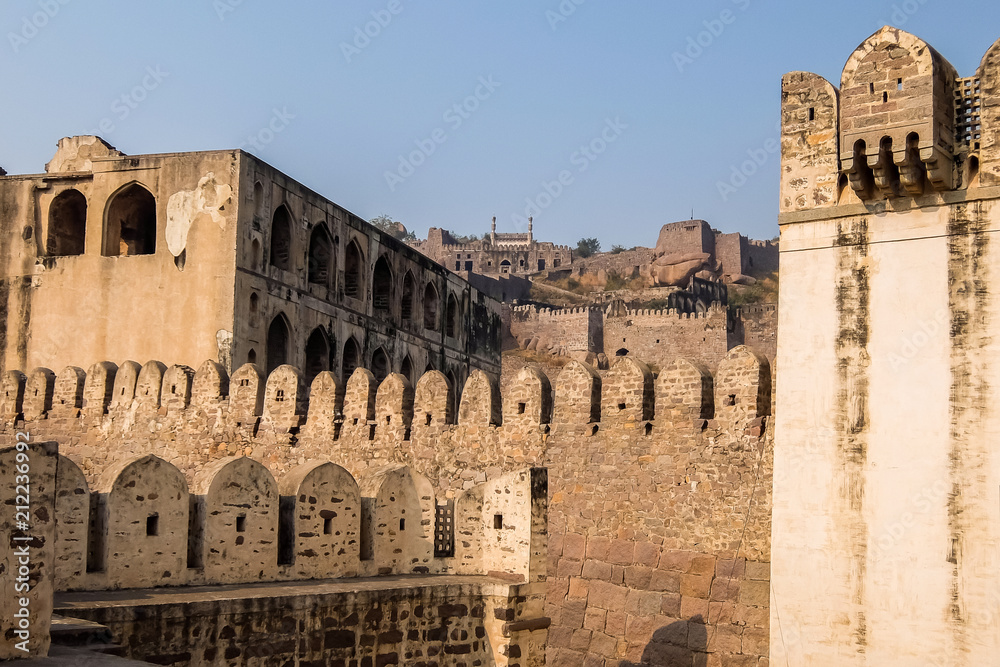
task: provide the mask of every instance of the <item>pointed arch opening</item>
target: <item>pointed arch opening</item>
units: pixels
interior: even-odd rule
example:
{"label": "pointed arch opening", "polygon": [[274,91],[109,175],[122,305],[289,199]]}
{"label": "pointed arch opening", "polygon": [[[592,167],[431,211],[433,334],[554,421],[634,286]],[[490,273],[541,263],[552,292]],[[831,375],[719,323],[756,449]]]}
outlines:
{"label": "pointed arch opening", "polygon": [[348,380],[359,365],[360,361],[360,347],[354,338],[350,336],[345,343],[342,358],[342,383],[346,384]]}
{"label": "pointed arch opening", "polygon": [[270,250],[269,265],[289,272],[291,264],[291,216],[287,207],[283,203],[275,211],[272,217],[270,244]]}
{"label": "pointed arch opening", "polygon": [[268,328],[266,342],[266,375],[268,375],[279,366],[289,363],[289,353],[290,327],[284,314],[280,313],[273,318]]}
{"label": "pointed arch opening", "polygon": [[401,302],[401,320],[405,323],[411,323],[413,320],[414,306],[414,302],[416,294],[416,284],[411,271],[407,271],[404,276],[402,285]]}
{"label": "pointed arch opening", "polygon": [[252,292],[249,298],[249,326],[256,327],[259,319],[259,296],[256,292]]}
{"label": "pointed arch opening", "polygon": [[449,294],[447,302],[446,321],[446,335],[450,337],[456,337],[459,330],[459,323],[460,313],[458,301],[453,294]]}
{"label": "pointed arch opening", "polygon": [[308,260],[308,283],[329,287],[332,273],[333,244],[324,224],[319,224],[313,230],[310,237]]}
{"label": "pointed arch opening", "polygon": [[154,196],[146,189],[137,183],[133,183],[118,191],[111,199],[107,209],[103,255],[108,256],[129,256],[154,254],[156,241],[156,202]]}
{"label": "pointed arch opening", "polygon": [[256,217],[263,218],[265,213],[264,202],[264,192],[263,187],[260,181],[256,181],[253,188],[254,211]]}
{"label": "pointed arch opening", "polygon": [[330,369],[330,344],[327,336],[321,327],[317,327],[310,335],[306,345],[304,371],[306,386],[311,386],[313,380],[320,373]]}
{"label": "pointed arch opening", "polygon": [[373,280],[372,303],[374,313],[380,315],[387,315],[391,313],[393,277],[391,268],[388,261],[384,255],[376,261],[373,273]]}
{"label": "pointed arch opening", "polygon": [[438,327],[439,296],[436,287],[431,283],[427,283],[424,291],[423,308],[424,329],[432,331],[436,331]]}
{"label": "pointed arch opening", "polygon": [[408,353],[404,358],[400,366],[400,370],[399,372],[409,380],[411,384],[415,384],[415,380],[413,377],[413,363]]}
{"label": "pointed arch opening", "polygon": [[389,374],[389,360],[387,355],[383,348],[379,347],[374,352],[372,356],[371,371],[374,376],[377,383],[381,384]]}
{"label": "pointed arch opening", "polygon": [[84,195],[75,189],[68,189],[55,197],[50,206],[46,244],[46,254],[50,256],[68,256],[84,254],[86,227],[87,201]]}
{"label": "pointed arch opening", "polygon": [[356,240],[352,240],[347,246],[345,250],[345,259],[344,292],[345,296],[353,298],[359,298],[362,293],[362,277],[363,255],[358,245]]}

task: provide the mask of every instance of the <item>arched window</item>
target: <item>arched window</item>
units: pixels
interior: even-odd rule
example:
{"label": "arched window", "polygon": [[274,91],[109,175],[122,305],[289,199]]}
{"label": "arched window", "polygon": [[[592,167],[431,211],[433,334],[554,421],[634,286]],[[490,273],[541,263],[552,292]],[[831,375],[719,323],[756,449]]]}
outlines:
{"label": "arched window", "polygon": [[510,274],[511,263],[510,261],[505,259],[505,260],[501,261],[500,266],[500,272],[503,274]]}
{"label": "arched window", "polygon": [[415,281],[411,272],[407,271],[403,278],[401,302],[401,321],[408,323],[412,322],[413,316],[416,287]]}
{"label": "arched window", "polygon": [[424,293],[423,309],[424,327],[427,330],[437,331],[438,327],[439,296],[436,288],[432,283],[428,283],[425,288]]}
{"label": "arched window", "polygon": [[263,187],[260,181],[256,181],[253,188],[253,194],[255,217],[263,218],[265,213],[264,202],[264,194]]}
{"label": "arched window", "polygon": [[266,361],[266,374],[268,375],[279,366],[288,363],[289,353],[290,327],[284,315],[279,313],[271,322],[268,329],[266,341],[267,356]]}
{"label": "arched window", "polygon": [[322,329],[317,327],[311,334],[307,342],[305,353],[305,381],[307,386],[311,386],[313,379],[321,372],[329,370],[330,366],[330,347],[326,335]]}
{"label": "arched window", "polygon": [[380,347],[373,353],[371,365],[371,371],[375,377],[375,381],[380,385],[389,374],[389,360],[384,350]]}
{"label": "arched window", "polygon": [[290,258],[291,246],[291,216],[286,206],[282,205],[276,209],[272,219],[270,242],[270,255],[269,264],[282,270],[289,271],[291,266]]}
{"label": "arched window", "polygon": [[50,204],[46,248],[46,253],[51,256],[66,256],[83,254],[84,250],[86,227],[87,201],[83,194],[73,188],[59,194]]}
{"label": "arched window", "polygon": [[316,226],[311,233],[308,260],[308,283],[315,284],[329,287],[332,266],[333,246],[325,226],[321,224]]}
{"label": "arched window", "polygon": [[403,360],[401,364],[399,372],[409,380],[412,385],[415,381],[412,375],[413,371],[413,367],[411,359],[409,355],[406,355]]}
{"label": "arched window", "polygon": [[257,364],[257,355],[255,349],[251,348],[247,355],[247,363]]}
{"label": "arched window", "polygon": [[254,328],[257,324],[259,315],[259,296],[256,292],[250,294],[249,303],[249,325]]}
{"label": "arched window", "polygon": [[258,239],[253,239],[251,246],[251,270],[256,271],[260,268],[261,262],[261,245]]}
{"label": "arched window", "polygon": [[345,251],[345,263],[344,290],[345,296],[353,298],[360,298],[362,291],[362,277],[363,255],[356,241],[352,240],[348,245]]}
{"label": "arched window", "polygon": [[342,358],[342,381],[345,385],[359,364],[360,356],[360,347],[352,336],[345,343]]}
{"label": "arched window", "polygon": [[385,315],[390,313],[392,298],[392,281],[393,283],[392,271],[386,258],[383,256],[378,259],[375,265],[373,273],[373,290],[372,295],[373,309],[375,313]]}
{"label": "arched window", "polygon": [[446,321],[446,335],[450,337],[456,337],[459,330],[459,322],[460,314],[458,301],[453,294],[449,294],[447,302]]}
{"label": "arched window", "polygon": [[107,256],[126,256],[151,254],[155,253],[156,233],[156,202],[152,194],[136,182],[127,186],[114,195],[108,206],[107,213],[103,254]]}
{"label": "arched window", "polygon": [[452,406],[452,414],[457,417],[461,403],[461,388],[458,382],[458,378],[456,374],[453,370],[448,370],[447,377],[452,390],[451,392]]}

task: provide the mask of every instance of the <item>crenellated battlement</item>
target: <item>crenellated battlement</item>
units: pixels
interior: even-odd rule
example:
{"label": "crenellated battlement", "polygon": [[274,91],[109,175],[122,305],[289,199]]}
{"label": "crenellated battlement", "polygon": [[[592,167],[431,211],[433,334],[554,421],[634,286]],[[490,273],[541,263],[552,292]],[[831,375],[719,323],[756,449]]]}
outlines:
{"label": "crenellated battlement", "polygon": [[[452,385],[438,370],[425,373],[413,387],[403,375],[391,374],[379,385],[370,370],[357,368],[342,389],[331,372],[320,372],[307,389],[300,370],[288,365],[278,367],[266,378],[255,364],[244,364],[229,379],[221,365],[207,360],[197,371],[185,366],[169,366],[154,360],[145,364],[100,362],[85,372],[73,366],[56,373],[39,367],[26,374],[9,370],[0,379],[0,412],[8,422],[57,423],[61,428],[83,432],[94,427],[108,433],[151,431],[151,438],[166,428],[174,432],[208,430],[231,434],[251,429],[249,448],[262,432],[300,438],[315,435],[332,439],[393,440],[403,444],[431,429],[495,427],[503,438],[507,428],[519,431],[527,427],[536,432],[560,421],[560,412],[542,408],[555,404],[587,404],[582,409],[597,424],[609,416],[617,418],[625,390],[608,381],[597,393],[557,380],[553,399],[546,384],[534,381],[531,373],[517,379],[514,395],[502,397],[497,379],[479,370],[472,371],[456,406]],[[743,394],[747,382],[770,385],[770,370],[767,361],[743,346],[733,349],[721,364],[715,380],[708,378],[716,393]],[[643,383],[640,400],[651,408],[637,421],[654,421],[670,410],[674,401]],[[727,369],[751,358],[761,374],[756,378],[729,379]],[[614,376],[643,363],[630,357],[618,359],[609,373]],[[770,414],[769,402],[745,406],[750,420]],[[667,311],[633,311],[636,317],[677,317]],[[582,362],[572,362],[563,371],[568,377],[578,373]],[[540,409],[512,411],[511,406],[531,403]],[[664,381],[675,371],[664,368],[659,377]],[[703,317],[707,314],[680,314],[683,319]]]}
{"label": "crenellated battlement", "polygon": [[931,197],[930,203],[938,203],[944,193],[1000,184],[1000,146],[995,137],[1000,128],[1000,106],[995,95],[1000,65],[1000,41],[990,48],[974,76],[962,77],[948,61],[923,40],[901,29],[886,26],[864,41],[847,60],[838,87],[817,74],[795,71],[784,76],[782,99],[782,155],[781,212],[786,214],[812,209]]}
{"label": "crenellated battlement", "polygon": [[686,312],[675,308],[663,309],[641,309],[635,310],[629,308],[626,312],[626,317],[635,318],[690,319],[706,319],[721,316],[725,316],[727,308],[718,303],[712,303],[706,311],[698,312]]}

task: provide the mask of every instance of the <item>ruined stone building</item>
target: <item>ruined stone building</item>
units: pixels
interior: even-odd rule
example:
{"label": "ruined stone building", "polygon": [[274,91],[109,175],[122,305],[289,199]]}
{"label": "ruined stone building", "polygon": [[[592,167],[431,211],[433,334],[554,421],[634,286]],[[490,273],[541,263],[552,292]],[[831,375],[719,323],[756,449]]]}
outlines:
{"label": "ruined stone building", "polygon": [[238,150],[127,156],[96,137],[65,138],[42,174],[0,176],[0,264],[2,268],[0,356],[4,368],[61,367],[102,361],[166,357],[193,367],[208,357],[230,370],[250,361],[269,371],[288,362],[302,367],[308,380],[327,369],[346,379],[357,366],[369,366],[380,380],[395,371],[414,381],[426,370],[441,370],[459,387],[473,368],[499,373],[499,305],[461,278],[253,156]]}
{"label": "ruined stone building", "polygon": [[1000,41],[990,47],[976,72],[961,74],[924,40],[888,26],[867,39],[850,56],[837,85],[809,72],[788,73],[782,83],[781,270],[777,364],[780,370],[775,437],[772,566],[771,665],[979,665],[996,663],[1000,647],[1000,580],[996,577],[1000,536],[1000,452],[996,446],[1000,415],[994,392],[1000,381],[1000,253],[995,236],[1000,224]]}
{"label": "ruined stone building", "polygon": [[752,240],[738,233],[724,233],[714,229],[705,220],[689,220],[665,224],[661,229],[648,271],[655,285],[681,286],[686,284],[692,276],[732,283],[746,282],[746,276],[753,273],[768,273],[778,270],[778,246],[772,242]]}

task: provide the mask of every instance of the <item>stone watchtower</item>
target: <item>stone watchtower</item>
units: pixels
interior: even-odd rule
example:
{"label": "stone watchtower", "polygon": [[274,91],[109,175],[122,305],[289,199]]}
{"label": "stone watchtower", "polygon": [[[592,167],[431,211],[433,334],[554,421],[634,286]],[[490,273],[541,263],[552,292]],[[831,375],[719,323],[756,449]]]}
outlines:
{"label": "stone watchtower", "polygon": [[797,72],[784,76],[782,93],[781,260],[776,428],[772,560],[771,664],[818,665],[977,665],[991,663],[1000,649],[1000,551],[1000,451],[996,446],[1000,413],[991,391],[1000,384],[1000,249],[994,235],[1000,225],[1000,41],[989,50],[974,77],[962,78],[938,52],[913,35],[887,26],[865,41],[847,60],[839,89],[816,74]]}

